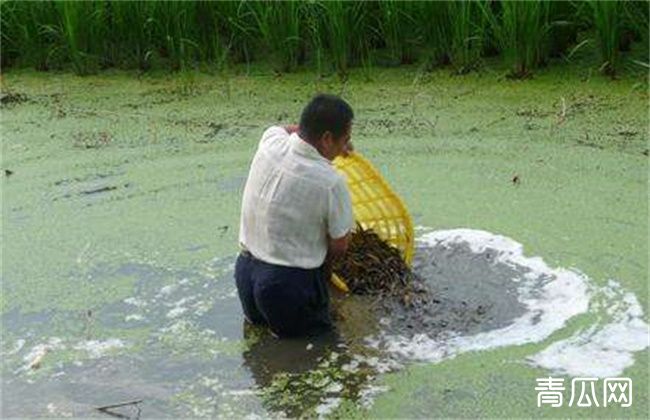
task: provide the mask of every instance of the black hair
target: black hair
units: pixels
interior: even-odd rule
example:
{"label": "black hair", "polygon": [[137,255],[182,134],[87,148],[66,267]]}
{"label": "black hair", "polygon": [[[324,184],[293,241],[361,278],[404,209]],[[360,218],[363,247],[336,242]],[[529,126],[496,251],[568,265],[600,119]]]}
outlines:
{"label": "black hair", "polygon": [[333,135],[337,139],[344,135],[354,116],[353,111],[349,104],[339,97],[331,94],[318,94],[306,105],[302,112],[299,126],[301,137],[310,142],[318,141],[326,131],[330,131]]}

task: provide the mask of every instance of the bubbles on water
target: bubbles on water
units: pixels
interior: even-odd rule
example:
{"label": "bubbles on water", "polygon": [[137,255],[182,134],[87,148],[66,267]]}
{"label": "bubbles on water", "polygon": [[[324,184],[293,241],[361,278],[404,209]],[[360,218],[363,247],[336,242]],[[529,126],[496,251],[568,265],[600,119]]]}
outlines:
{"label": "bubbles on water", "polygon": [[635,295],[626,291],[616,281],[609,281],[607,286],[595,289],[592,310],[601,312],[600,320],[596,323],[580,330],[568,338],[555,342],[540,352],[526,359],[533,365],[548,369],[558,374],[602,378],[620,376],[625,369],[634,364],[634,353],[648,348],[650,336],[648,324],[643,320],[643,311]]}

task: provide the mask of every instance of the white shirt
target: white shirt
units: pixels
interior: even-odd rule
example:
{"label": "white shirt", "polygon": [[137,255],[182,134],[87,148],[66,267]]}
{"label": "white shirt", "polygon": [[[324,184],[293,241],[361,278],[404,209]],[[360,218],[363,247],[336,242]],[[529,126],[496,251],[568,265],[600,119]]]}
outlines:
{"label": "white shirt", "polygon": [[243,197],[239,238],[240,244],[258,259],[273,264],[310,269],[321,266],[327,254],[328,244],[327,235],[335,239],[341,238],[351,230],[354,222],[350,197],[344,177],[336,172],[330,161],[324,157],[311,145],[294,133],[290,135],[281,127],[271,127],[264,132],[252,162]]}

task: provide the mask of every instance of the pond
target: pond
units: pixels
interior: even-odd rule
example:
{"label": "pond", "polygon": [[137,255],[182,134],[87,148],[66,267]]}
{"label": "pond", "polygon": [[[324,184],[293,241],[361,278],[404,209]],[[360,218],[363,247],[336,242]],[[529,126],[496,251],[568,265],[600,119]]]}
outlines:
{"label": "pond", "polygon": [[[22,99],[2,105],[3,160],[2,297],[2,415],[9,417],[51,416],[108,417],[98,407],[133,402],[110,411],[126,417],[360,416],[387,417],[564,416],[638,416],[648,411],[648,328],[647,85],[636,80],[604,81],[556,68],[525,82],[502,81],[487,73],[452,78],[445,72],[421,73],[409,67],[377,71],[372,81],[356,76],[346,82],[299,73],[275,78],[262,71],[225,77],[196,74],[192,78],[115,72],[83,78],[65,74],[8,73],[3,82]],[[326,336],[277,341],[264,330],[244,325],[233,279],[241,194],[256,142],[266,125],[293,123],[307,99],[318,90],[344,95],[356,111],[353,140],[357,149],[372,161],[404,199],[417,226],[414,270],[423,278],[432,298],[428,306],[414,312],[395,302],[334,294],[338,330]],[[635,385],[633,407],[537,408],[536,377],[566,378],[630,377]]]}

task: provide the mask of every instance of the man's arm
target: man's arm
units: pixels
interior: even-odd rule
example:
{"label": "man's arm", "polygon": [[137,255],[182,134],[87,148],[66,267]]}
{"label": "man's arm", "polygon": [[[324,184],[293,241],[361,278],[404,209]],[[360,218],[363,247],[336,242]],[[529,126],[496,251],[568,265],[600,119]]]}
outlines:
{"label": "man's arm", "polygon": [[328,237],[329,241],[328,246],[328,255],[335,259],[343,257],[347,251],[349,244],[350,234],[349,232],[339,239],[335,239]]}
{"label": "man's arm", "polygon": [[350,233],[354,226],[354,220],[351,199],[345,180],[342,176],[337,176],[337,181],[330,189],[328,193],[327,236],[328,254],[333,258],[338,258],[343,257],[347,250],[349,245]]}

